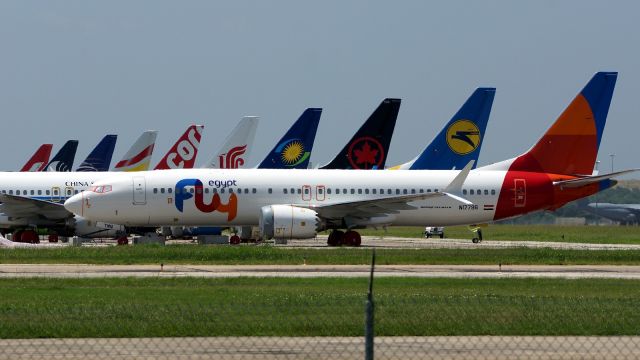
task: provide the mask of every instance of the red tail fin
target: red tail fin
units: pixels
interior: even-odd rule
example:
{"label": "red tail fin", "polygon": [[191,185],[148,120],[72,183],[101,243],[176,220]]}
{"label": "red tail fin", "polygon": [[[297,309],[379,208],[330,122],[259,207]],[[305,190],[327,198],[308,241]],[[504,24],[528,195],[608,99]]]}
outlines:
{"label": "red tail fin", "polygon": [[52,149],[52,144],[42,144],[32,156],[25,165],[21,168],[20,172],[38,171],[42,171],[49,161],[49,159]]}
{"label": "red tail fin", "polygon": [[203,125],[191,125],[162,159],[155,168],[155,170],[160,170],[184,168],[192,168],[194,167],[199,145],[200,143]]}

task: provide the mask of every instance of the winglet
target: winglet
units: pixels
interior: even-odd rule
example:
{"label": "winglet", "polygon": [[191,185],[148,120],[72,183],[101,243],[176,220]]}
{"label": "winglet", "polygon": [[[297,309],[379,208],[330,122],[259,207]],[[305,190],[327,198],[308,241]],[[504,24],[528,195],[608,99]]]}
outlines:
{"label": "winglet", "polygon": [[471,160],[456,176],[451,182],[443,191],[446,193],[452,194],[461,193],[462,187],[472,168],[476,160]]}

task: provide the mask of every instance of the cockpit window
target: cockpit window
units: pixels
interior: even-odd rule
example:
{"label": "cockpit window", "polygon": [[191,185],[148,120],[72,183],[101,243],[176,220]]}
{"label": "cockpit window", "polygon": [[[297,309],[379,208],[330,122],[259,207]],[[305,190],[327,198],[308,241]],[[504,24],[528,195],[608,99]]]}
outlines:
{"label": "cockpit window", "polygon": [[111,192],[112,190],[112,186],[110,185],[105,185],[101,186],[96,186],[92,187],[91,191],[97,193],[104,193]]}

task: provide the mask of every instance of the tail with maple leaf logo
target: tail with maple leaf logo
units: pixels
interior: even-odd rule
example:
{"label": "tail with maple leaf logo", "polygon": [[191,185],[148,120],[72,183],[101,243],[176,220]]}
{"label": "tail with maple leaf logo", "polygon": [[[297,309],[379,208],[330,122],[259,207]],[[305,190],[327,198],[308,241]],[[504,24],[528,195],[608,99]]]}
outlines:
{"label": "tail with maple leaf logo", "polygon": [[306,169],[309,163],[309,159],[311,154],[322,109],[318,108],[308,108],[303,113],[260,164],[257,168],[264,169]]}
{"label": "tail with maple leaf logo", "polygon": [[331,162],[326,165],[321,167],[321,169],[358,169],[367,170],[384,169],[389,148],[400,106],[401,99],[388,98],[383,101],[340,152]]}

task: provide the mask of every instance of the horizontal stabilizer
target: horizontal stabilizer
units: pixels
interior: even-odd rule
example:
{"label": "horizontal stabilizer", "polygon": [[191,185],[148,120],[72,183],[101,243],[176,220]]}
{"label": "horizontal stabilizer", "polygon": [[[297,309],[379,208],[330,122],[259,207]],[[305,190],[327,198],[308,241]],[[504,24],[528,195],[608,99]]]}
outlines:
{"label": "horizontal stabilizer", "polygon": [[638,171],[640,171],[640,169],[631,169],[607,174],[593,176],[589,176],[575,179],[553,182],[554,186],[558,186],[562,188],[575,188],[591,184],[601,182],[599,181],[607,180],[624,175]]}

